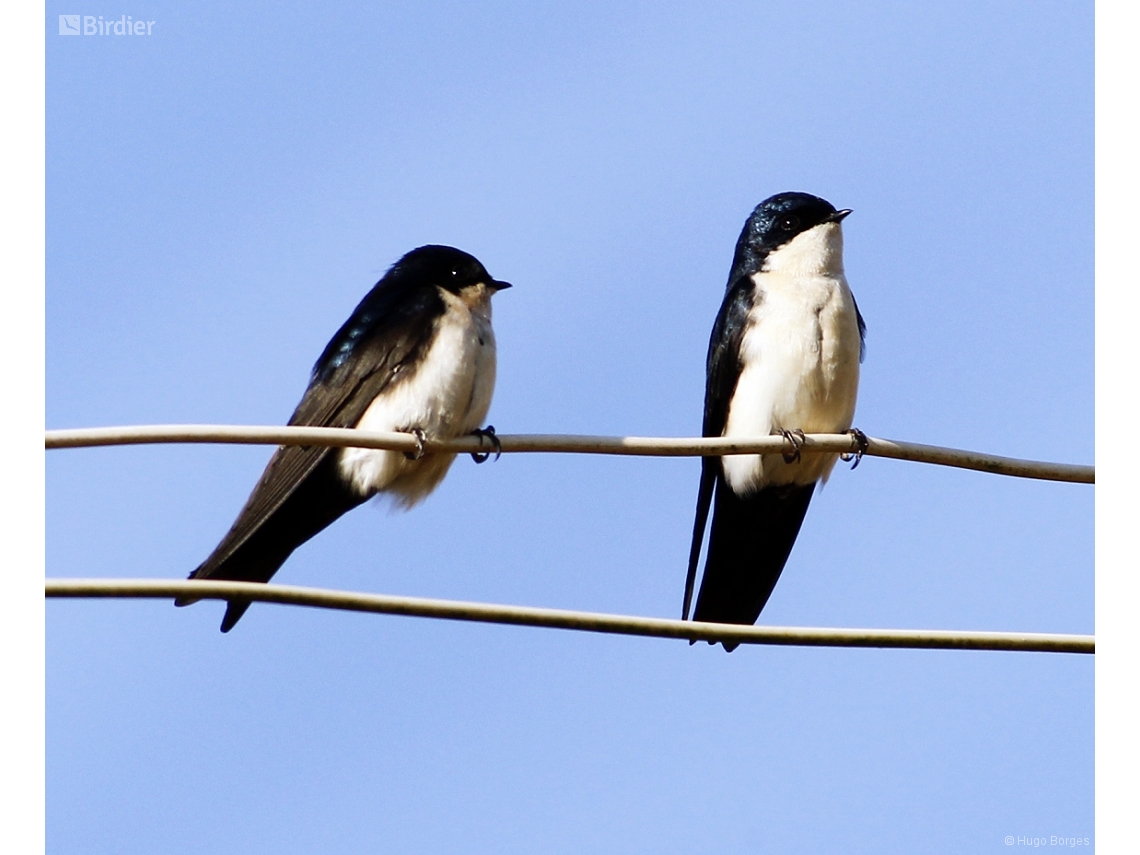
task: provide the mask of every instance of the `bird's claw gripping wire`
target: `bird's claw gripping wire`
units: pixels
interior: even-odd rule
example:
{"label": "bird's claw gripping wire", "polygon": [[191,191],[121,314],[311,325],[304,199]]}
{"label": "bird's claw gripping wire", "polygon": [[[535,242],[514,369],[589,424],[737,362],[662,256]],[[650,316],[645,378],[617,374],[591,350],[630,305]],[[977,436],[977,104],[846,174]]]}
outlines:
{"label": "bird's claw gripping wire", "polygon": [[[496,462],[501,457],[502,449],[501,443],[495,432],[494,425],[489,425],[485,428],[478,428],[472,431],[471,435],[479,437],[481,447],[483,438],[487,438],[491,441]],[[481,452],[472,452],[471,457],[476,464],[483,464],[490,456],[490,452],[485,453]]]}
{"label": "bird's claw gripping wire", "polygon": [[792,445],[793,450],[790,454],[786,452],[782,454],[784,462],[790,464],[799,461],[801,458],[800,450],[806,441],[805,433],[801,429],[789,430],[779,430],[779,434]]}
{"label": "bird's claw gripping wire", "polygon": [[425,446],[426,436],[423,430],[419,428],[414,428],[409,431],[415,438],[417,446],[415,452],[404,452],[405,458],[409,460],[419,460],[425,455]]}
{"label": "bird's claw gripping wire", "polygon": [[866,434],[858,428],[852,428],[846,432],[856,441],[856,449],[855,453],[847,452],[840,454],[840,459],[846,462],[854,461],[851,466],[851,470],[856,469],[867,450],[869,446],[869,440]]}

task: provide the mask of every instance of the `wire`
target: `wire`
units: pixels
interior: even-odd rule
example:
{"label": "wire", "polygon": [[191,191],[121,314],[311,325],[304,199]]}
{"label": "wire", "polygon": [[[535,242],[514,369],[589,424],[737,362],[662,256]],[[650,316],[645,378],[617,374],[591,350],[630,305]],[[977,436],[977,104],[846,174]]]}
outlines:
{"label": "wire", "polygon": [[395,596],[260,583],[147,579],[47,579],[44,592],[48,598],[167,598],[234,599],[352,611],[640,636],[790,646],[851,647],[1094,653],[1094,637],[1089,635],[1035,633],[746,626],[470,602]]}
{"label": "wire", "polygon": [[[848,647],[888,647],[1094,653],[1093,636],[1028,633],[741,626],[479,603],[414,598],[241,582],[163,580],[53,579],[46,582],[47,597],[235,599],[368,612],[633,635],[758,644]],[[359,447],[425,453],[520,452],[571,453],[678,457],[792,452],[791,442],[780,435],[752,439],[615,437],[551,435],[496,435],[494,450],[487,438],[472,436],[449,440],[422,440],[411,434],[370,432],[341,428],[202,425],[154,425],[47,431],[44,444],[49,449],[164,443],[214,443]],[[1091,484],[1095,482],[1095,467],[1022,460],[947,448],[867,437],[865,455],[915,461],[1025,478]],[[859,441],[850,434],[808,434],[799,450],[803,453],[859,453]]]}
{"label": "wire", "polygon": [[[371,448],[415,452],[420,441],[412,434],[370,432],[342,428],[203,425],[154,425],[58,430],[46,431],[45,447],[49,449],[163,443],[206,443],[327,446]],[[538,452],[680,457],[793,452],[791,442],[777,435],[752,439],[620,437],[569,435],[503,435],[496,437],[503,453]],[[913,461],[1017,477],[1064,482],[1094,484],[1094,466],[1023,460],[969,451],[868,437],[865,455]],[[800,451],[804,453],[858,453],[858,440],[849,434],[807,434]],[[472,436],[449,440],[423,440],[423,450],[429,453],[468,453],[492,450],[488,439]]]}

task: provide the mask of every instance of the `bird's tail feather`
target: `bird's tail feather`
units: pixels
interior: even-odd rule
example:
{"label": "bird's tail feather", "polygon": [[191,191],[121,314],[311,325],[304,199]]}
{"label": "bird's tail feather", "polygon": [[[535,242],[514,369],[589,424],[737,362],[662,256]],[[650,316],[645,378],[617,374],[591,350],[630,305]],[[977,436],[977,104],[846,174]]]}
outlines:
{"label": "bird's tail feather", "polygon": [[[771,595],[794,544],[814,491],[815,484],[766,487],[747,497],[738,497],[722,478],[717,478],[715,504],[705,569],[694,613],[694,620],[750,625],[754,623]],[[735,649],[737,643],[723,642],[726,652]]]}
{"label": "bird's tail feather", "polygon": [[[350,510],[368,499],[343,485],[332,466],[322,466],[317,469],[278,507],[268,516],[255,524],[251,532],[235,544],[228,535],[209,558],[190,574],[190,579],[231,580],[265,583],[269,581],[294,550]],[[227,633],[248,609],[250,600],[230,600],[220,630]],[[197,601],[194,596],[177,598],[174,605],[185,606]],[[244,523],[240,516],[231,533]]]}
{"label": "bird's tail feather", "polygon": [[719,465],[719,460],[713,460],[710,464],[710,458],[704,458],[702,462],[702,470],[692,537],[690,555],[683,597],[682,620],[688,620],[702,543],[712,498],[717,469],[712,463]]}

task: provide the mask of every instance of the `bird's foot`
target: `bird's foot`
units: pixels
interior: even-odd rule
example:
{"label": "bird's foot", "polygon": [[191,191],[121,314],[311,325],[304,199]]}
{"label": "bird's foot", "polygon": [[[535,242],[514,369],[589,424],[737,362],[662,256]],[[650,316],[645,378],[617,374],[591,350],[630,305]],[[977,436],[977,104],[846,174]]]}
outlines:
{"label": "bird's foot", "polygon": [[[497,436],[493,425],[489,425],[485,428],[478,428],[472,431],[471,434],[480,438],[480,447],[484,438],[490,439],[494,452],[496,461],[501,457],[502,449],[501,443]],[[482,464],[490,457],[490,453],[476,452],[472,452],[471,456],[476,464]]]}
{"label": "bird's foot", "polygon": [[801,459],[801,454],[800,450],[806,441],[805,433],[801,430],[785,430],[779,431],[779,434],[786,440],[791,443],[793,450],[791,453],[783,453],[783,458],[784,462],[789,464],[797,462]]}
{"label": "bird's foot", "polygon": [[855,461],[851,465],[851,470],[855,469],[867,451],[869,446],[869,440],[864,432],[856,428],[852,428],[846,432],[856,441],[856,451],[852,453],[841,453],[839,458],[845,462]]}
{"label": "bird's foot", "polygon": [[415,452],[404,452],[405,458],[412,461],[421,459],[425,453],[425,449],[426,435],[422,429],[418,428],[414,428],[408,431],[416,438],[417,446]]}

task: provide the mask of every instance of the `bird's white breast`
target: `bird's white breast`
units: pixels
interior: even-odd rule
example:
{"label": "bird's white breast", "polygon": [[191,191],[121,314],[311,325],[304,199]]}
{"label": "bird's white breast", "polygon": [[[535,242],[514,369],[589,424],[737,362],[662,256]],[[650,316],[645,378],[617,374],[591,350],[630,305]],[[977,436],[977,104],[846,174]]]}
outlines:
{"label": "bird's white breast", "polygon": [[[841,241],[838,224],[824,224],[804,233],[771,255],[763,270],[753,276],[757,295],[748,317],[739,355],[742,368],[729,408],[725,436],[764,436],[785,430],[821,433],[842,432],[850,428],[854,414],[859,374],[860,339],[854,301],[842,270]],[[837,456],[805,453],[798,462],[786,464],[781,455],[738,455],[721,458],[725,477],[736,493],[745,494],[770,484],[807,484],[827,477]]]}
{"label": "bird's white breast", "polygon": [[[403,431],[422,430],[429,439],[447,439],[462,436],[481,426],[490,406],[496,374],[496,348],[490,313],[490,292],[485,289],[467,300],[440,288],[447,309],[437,321],[436,335],[416,366],[405,366],[402,376],[376,397],[355,427],[375,431]],[[403,453],[371,449],[343,449],[339,471],[363,496],[382,491],[391,493],[396,504],[408,508],[425,498],[440,482],[454,460],[455,454],[434,454],[410,461]]]}

